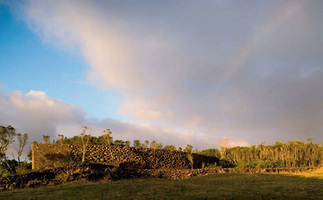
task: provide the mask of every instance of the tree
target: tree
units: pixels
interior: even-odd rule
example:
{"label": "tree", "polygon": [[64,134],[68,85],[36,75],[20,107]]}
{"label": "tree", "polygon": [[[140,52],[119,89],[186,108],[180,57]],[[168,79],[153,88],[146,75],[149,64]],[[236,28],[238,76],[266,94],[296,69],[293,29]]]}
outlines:
{"label": "tree", "polygon": [[149,142],[148,140],[145,140],[145,143],[143,144],[143,148],[148,148]]}
{"label": "tree", "polygon": [[188,144],[187,143],[186,149],[185,147],[184,152],[188,153],[192,153],[193,147],[192,145]]}
{"label": "tree", "polygon": [[[92,129],[91,129],[87,126],[82,125],[81,128],[82,126],[82,131],[80,135],[82,147],[82,154],[83,152],[82,159],[82,163],[86,162],[85,161],[86,149],[88,145],[89,141],[90,138],[93,131]],[[86,134],[86,133],[89,129],[90,133],[91,134]]]}
{"label": "tree", "polygon": [[50,136],[48,135],[43,135],[43,138],[44,144],[49,144],[50,142]]}
{"label": "tree", "polygon": [[200,154],[212,157],[215,157],[220,158],[221,154],[220,156],[220,151],[217,149],[204,149],[206,150],[202,150],[200,153]]}
{"label": "tree", "polygon": [[176,147],[173,145],[167,145],[162,149],[172,151],[176,150]]}
{"label": "tree", "polygon": [[105,129],[103,132],[103,134],[101,138],[102,138],[103,142],[106,146],[110,146],[111,145],[113,141],[113,137],[111,137],[112,132],[111,131],[110,129]]}
{"label": "tree", "polygon": [[58,134],[58,141],[57,139],[56,143],[61,144],[63,144],[67,139],[67,138],[63,136],[65,135],[60,134]]}
{"label": "tree", "polygon": [[22,137],[22,134],[18,133],[20,134],[17,134],[19,145],[17,152],[18,156],[18,162],[20,162],[20,158],[24,149],[24,148],[26,145],[28,139],[28,135],[26,132]]}
{"label": "tree", "polygon": [[134,140],[133,143],[134,147],[140,147],[141,145],[140,140]]}
{"label": "tree", "polygon": [[0,126],[0,161],[1,161],[5,162],[9,170],[13,173],[15,173],[14,168],[13,170],[7,161],[6,152],[9,145],[15,141],[13,139],[16,134],[16,130],[11,126],[10,125],[6,127],[2,126]]}
{"label": "tree", "polygon": [[307,138],[308,142],[312,144],[313,142],[313,138],[308,138],[308,140]]}
{"label": "tree", "polygon": [[124,142],[124,145],[128,147],[130,147],[130,140],[129,142],[128,140]]}
{"label": "tree", "polygon": [[112,143],[115,145],[124,146],[126,145],[126,142],[122,140],[116,140]]}
{"label": "tree", "polygon": [[156,148],[157,149],[162,149],[163,146],[162,143],[157,143]]}
{"label": "tree", "polygon": [[13,139],[16,134],[16,130],[11,126],[9,125],[8,127],[0,126],[0,156],[1,160],[5,160],[6,159],[6,155],[5,153],[9,145],[15,141]]}
{"label": "tree", "polygon": [[305,143],[301,140],[295,140],[297,141],[283,142],[277,142],[273,145],[272,143],[267,145],[263,142],[257,146],[245,147],[238,147],[226,148],[222,153],[222,158],[234,164],[237,164],[243,167],[261,168],[272,167],[285,167],[289,168],[294,167],[316,167],[322,165],[323,159],[323,147],[318,144],[313,144],[312,139]]}
{"label": "tree", "polygon": [[222,158],[226,157],[228,146],[229,148],[229,141],[231,141],[227,138],[222,138],[224,139],[219,140],[220,145],[220,149],[221,157]]}
{"label": "tree", "polygon": [[150,148],[155,149],[161,149],[163,147],[162,143],[157,143],[156,141],[152,141],[150,144]]}
{"label": "tree", "polygon": [[150,148],[155,149],[156,149],[157,143],[157,142],[153,140],[150,144]]}

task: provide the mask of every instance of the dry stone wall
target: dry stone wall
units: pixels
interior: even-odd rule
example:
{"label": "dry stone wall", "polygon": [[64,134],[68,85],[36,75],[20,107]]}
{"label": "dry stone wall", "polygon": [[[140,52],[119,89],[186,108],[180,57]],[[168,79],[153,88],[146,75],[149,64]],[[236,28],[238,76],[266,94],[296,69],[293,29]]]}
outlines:
{"label": "dry stone wall", "polygon": [[[191,164],[192,164],[188,158],[188,154],[184,152],[155,149],[135,147],[120,146],[114,145],[109,146],[99,145],[92,145],[87,147],[86,158],[86,163],[92,163],[119,166],[125,168],[148,169],[187,169],[192,167]],[[82,151],[80,146],[60,144],[33,144],[33,169],[56,167],[63,166],[70,163],[78,163],[81,161]],[[218,163],[219,162],[218,158],[196,154],[192,154],[193,158],[193,168],[201,168],[210,164]]]}
{"label": "dry stone wall", "polygon": [[65,163],[70,161],[71,160],[70,151],[70,147],[69,145],[61,144],[33,144],[32,147],[32,168],[35,169],[46,168],[50,166],[53,167],[61,166]]}

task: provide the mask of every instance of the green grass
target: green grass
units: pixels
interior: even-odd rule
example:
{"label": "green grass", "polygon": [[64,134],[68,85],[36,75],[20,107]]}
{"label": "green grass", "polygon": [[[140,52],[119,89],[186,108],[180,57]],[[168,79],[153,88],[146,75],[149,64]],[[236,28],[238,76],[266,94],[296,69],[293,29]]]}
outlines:
{"label": "green grass", "polygon": [[322,171],[317,171],[297,175],[293,174],[216,174],[200,177],[196,177],[188,179],[177,180],[155,179],[133,179],[116,181],[82,182],[72,183],[56,186],[41,187],[34,189],[26,189],[0,192],[0,199],[22,199],[26,200],[31,199],[33,200],[38,199],[82,199],[86,200],[95,199],[240,199],[316,199],[314,200],[323,199],[323,180]]}

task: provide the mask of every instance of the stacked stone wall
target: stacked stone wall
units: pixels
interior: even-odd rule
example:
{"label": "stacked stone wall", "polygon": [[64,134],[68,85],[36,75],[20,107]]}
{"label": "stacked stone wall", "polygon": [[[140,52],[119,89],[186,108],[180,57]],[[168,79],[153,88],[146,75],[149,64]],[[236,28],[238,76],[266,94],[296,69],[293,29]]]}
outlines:
{"label": "stacked stone wall", "polygon": [[[87,147],[85,159],[87,163],[100,164],[118,166],[126,168],[147,169],[187,169],[192,167],[192,164],[188,158],[189,157],[187,153],[178,151],[172,151],[157,149],[134,147],[121,146],[113,145],[109,146],[99,145],[91,145]],[[56,167],[63,166],[70,163],[78,163],[81,161],[82,151],[80,146],[61,144],[33,144],[33,169]],[[193,168],[201,168],[210,164],[218,163],[218,158],[196,154],[192,154],[193,160]]]}
{"label": "stacked stone wall", "polygon": [[65,163],[71,160],[70,147],[69,145],[61,144],[33,144],[32,147],[32,168],[34,169],[38,169],[42,168],[62,166]]}

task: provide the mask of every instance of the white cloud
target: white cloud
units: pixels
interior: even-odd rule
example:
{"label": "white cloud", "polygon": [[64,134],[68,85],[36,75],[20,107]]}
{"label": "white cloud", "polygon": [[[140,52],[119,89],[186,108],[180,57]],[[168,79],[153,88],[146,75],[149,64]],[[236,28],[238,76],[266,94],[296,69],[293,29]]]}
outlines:
{"label": "white cloud", "polygon": [[[88,80],[99,87],[106,89],[113,88],[117,90],[122,98],[120,112],[133,117],[141,123],[149,123],[151,127],[163,125],[174,131],[171,134],[191,142],[198,138],[205,138],[201,142],[211,138],[215,141],[226,136],[236,141],[245,140],[251,143],[258,143],[262,141],[291,140],[300,137],[312,137],[322,141],[322,127],[319,121],[323,114],[322,99],[323,71],[321,66],[323,46],[323,26],[321,22],[323,15],[317,1],[276,3],[272,2],[246,2],[238,6],[229,2],[219,4],[212,2],[199,3],[192,1],[172,3],[167,1],[142,3],[95,1],[49,1],[31,0],[22,7],[26,19],[34,30],[46,40],[58,42],[66,46],[79,48],[89,63]],[[162,139],[167,133],[153,128],[153,132]]]}
{"label": "white cloud", "polygon": [[[0,93],[0,125],[4,126],[11,125],[17,130],[17,133],[29,133],[29,144],[34,141],[42,142],[42,135],[50,135],[52,139],[56,139],[58,134],[62,134],[66,136],[71,137],[80,134],[81,128],[80,123],[90,126],[94,131],[94,136],[100,136],[103,130],[107,128],[112,130],[114,139],[119,139],[132,141],[138,139],[142,141],[147,140],[151,141],[155,140],[164,144],[164,145],[171,144],[184,147],[188,144],[192,144],[199,149],[209,147],[214,147],[218,144],[206,136],[200,136],[193,132],[186,132],[169,129],[162,126],[157,126],[146,124],[139,124],[131,122],[124,122],[113,119],[98,120],[93,118],[87,118],[82,109],[73,105],[67,103],[55,98],[49,97],[44,91],[31,91],[25,94],[19,91],[14,91],[10,93]],[[15,148],[11,146],[11,151]],[[30,148],[30,145],[26,148]]]}
{"label": "white cloud", "polygon": [[43,135],[49,135],[53,137],[57,135],[56,128],[59,124],[73,123],[78,121],[78,120],[82,121],[85,119],[85,115],[81,108],[68,104],[58,99],[47,96],[45,92],[39,91],[34,91],[32,90],[26,94],[19,91],[14,91],[11,93],[0,93],[0,114],[0,121],[3,126],[11,125],[16,128],[18,132],[26,132],[30,134],[30,141],[36,140],[40,141]]}

